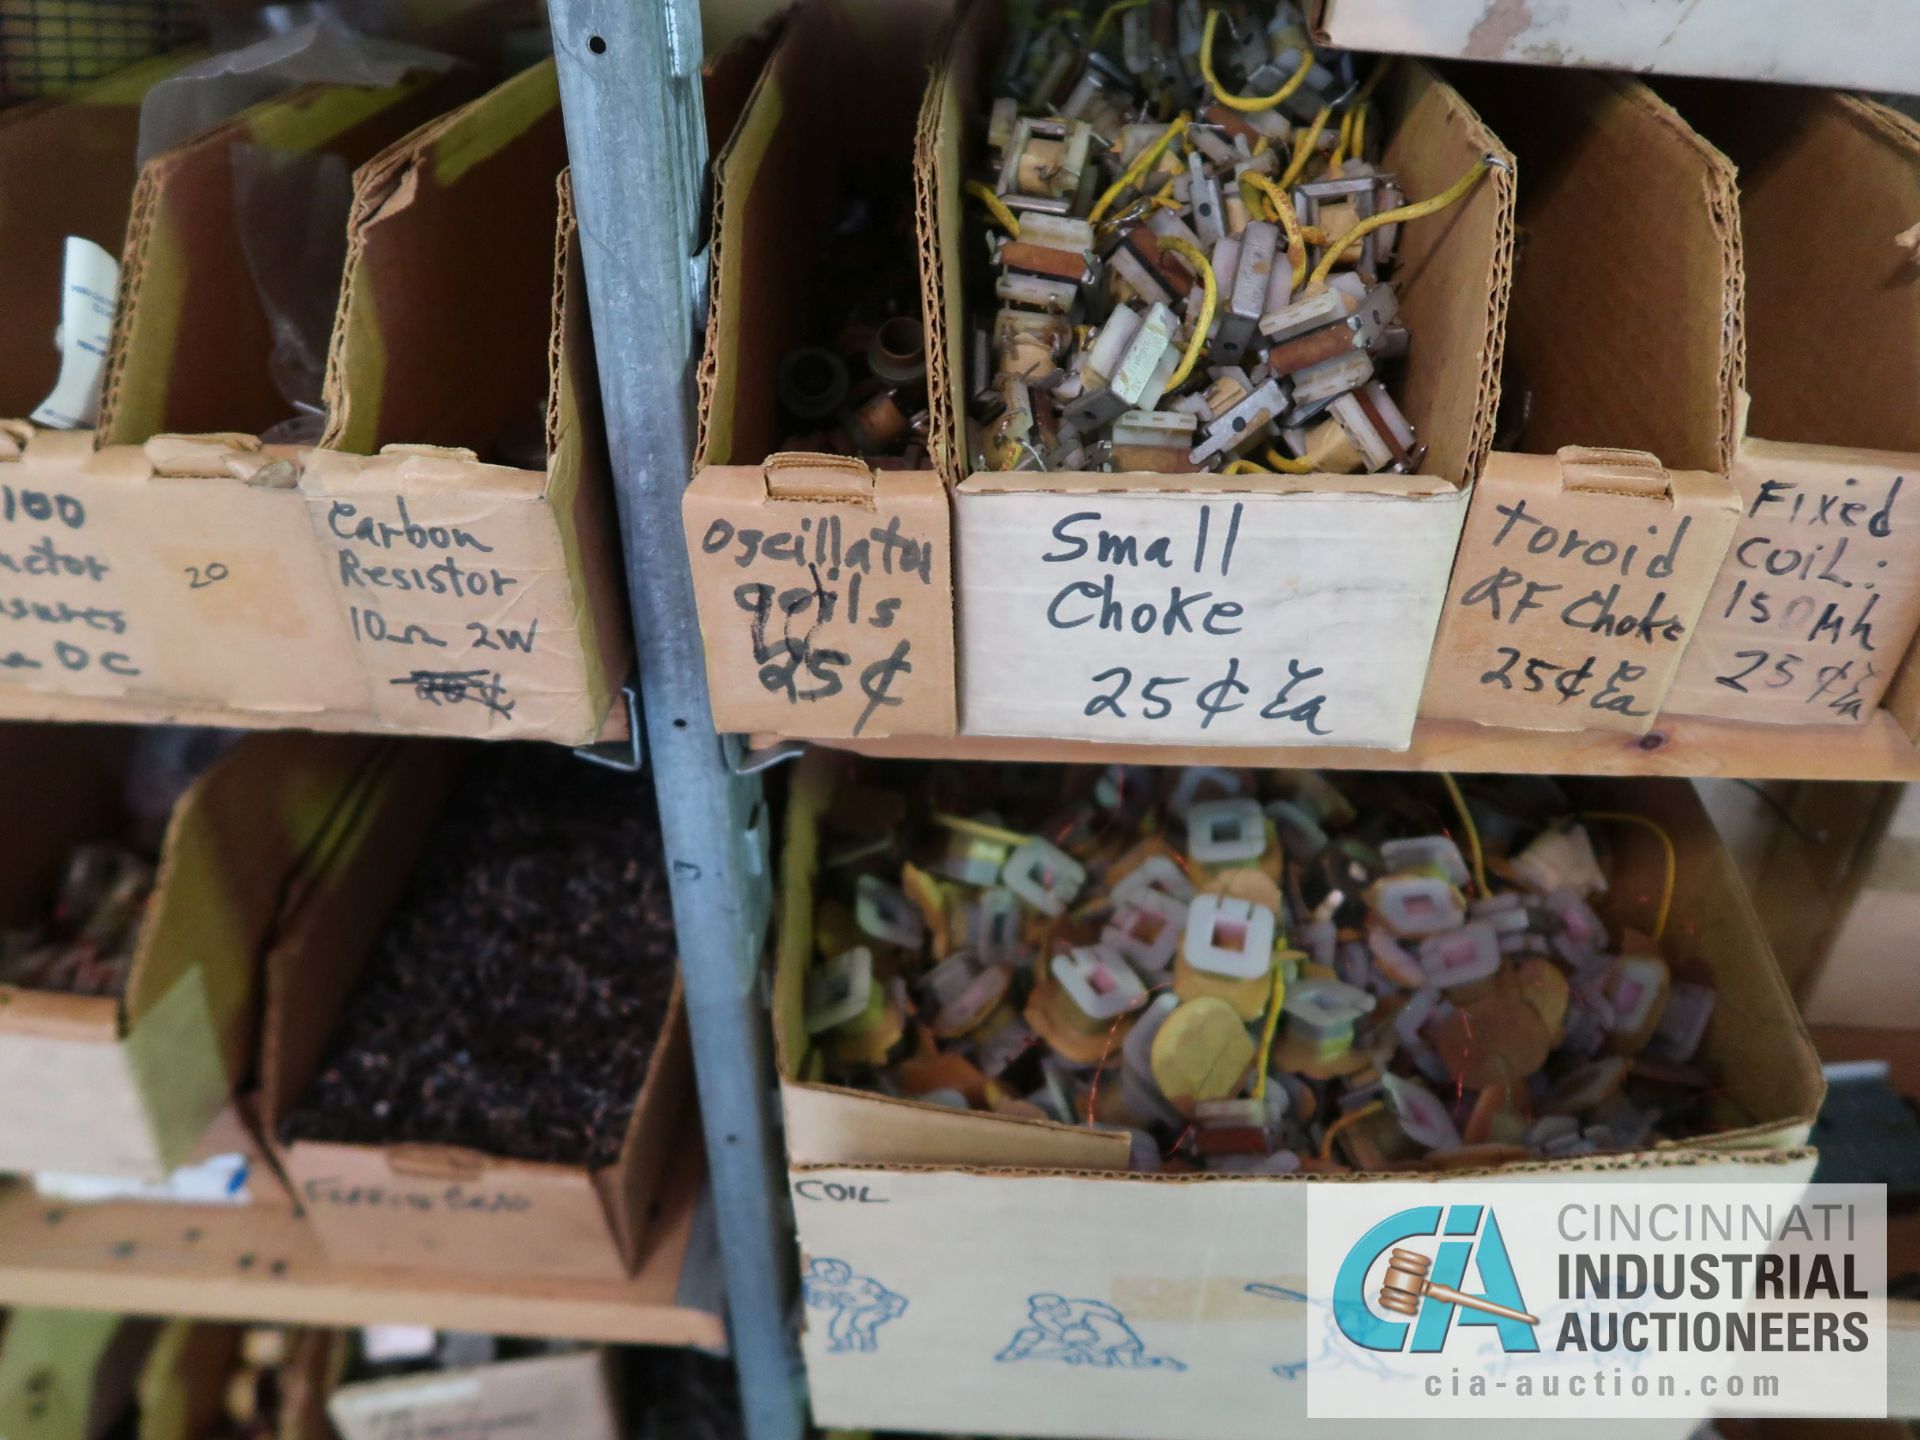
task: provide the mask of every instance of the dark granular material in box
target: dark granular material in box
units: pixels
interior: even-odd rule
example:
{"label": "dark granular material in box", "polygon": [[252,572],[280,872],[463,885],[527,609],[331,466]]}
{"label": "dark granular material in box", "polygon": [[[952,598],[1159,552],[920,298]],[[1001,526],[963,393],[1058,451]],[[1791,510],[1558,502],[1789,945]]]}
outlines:
{"label": "dark granular material in box", "polygon": [[675,970],[674,933],[651,785],[590,766],[548,746],[492,746],[474,765],[428,841],[414,876],[375,947],[316,1078],[281,1126],[281,1140],[458,1145],[505,1158],[600,1167],[616,1160],[668,1008]]}

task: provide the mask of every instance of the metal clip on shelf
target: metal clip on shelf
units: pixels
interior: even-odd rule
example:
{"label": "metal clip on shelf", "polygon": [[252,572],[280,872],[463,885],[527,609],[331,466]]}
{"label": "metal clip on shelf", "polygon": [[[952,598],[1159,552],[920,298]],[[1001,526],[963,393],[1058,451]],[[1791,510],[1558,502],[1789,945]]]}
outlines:
{"label": "metal clip on shelf", "polygon": [[700,86],[701,22],[697,0],[551,0],[550,10],[633,613],[645,728],[665,841],[728,1295],[729,1326],[749,1440],[796,1440],[805,1431],[805,1385],[791,1322],[793,1243],[760,971],[771,901],[766,814],[757,775],[738,775],[711,724],[704,662],[680,520],[680,496],[691,477],[695,427],[695,368],[707,259],[702,244],[706,144]]}

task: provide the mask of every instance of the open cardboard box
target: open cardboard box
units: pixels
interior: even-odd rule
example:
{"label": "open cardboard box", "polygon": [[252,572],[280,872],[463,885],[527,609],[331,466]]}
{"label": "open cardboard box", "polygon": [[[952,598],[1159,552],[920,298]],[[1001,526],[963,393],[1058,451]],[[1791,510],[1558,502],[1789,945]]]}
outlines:
{"label": "open cardboard box", "polygon": [[[246,736],[197,778],[177,804],[161,845],[154,889],[144,912],[125,991],[119,998],[50,993],[0,985],[0,1171],[48,1170],[158,1181],[188,1156],[250,1070],[257,1014],[259,957],[288,885],[368,772],[376,745],[353,737]],[[32,921],[44,913],[74,844],[122,838],[128,816],[122,789],[135,733],[66,727],[11,727],[0,733],[0,813],[37,818],[12,841],[0,890],[0,927]]]}
{"label": "open cardboard box", "polygon": [[[393,91],[308,90],[254,110],[148,164],[130,237],[103,435],[114,442],[95,453],[78,432],[33,432],[4,476],[18,500],[0,513],[0,548],[21,565],[14,601],[0,613],[1,704],[10,715],[63,715],[153,721],[184,710],[239,725],[374,729],[587,742],[601,735],[628,664],[626,621],[597,414],[598,394],[554,70],[549,61],[409,133],[443,108],[445,81],[414,81]],[[332,428],[319,449],[263,448],[249,431],[286,417],[267,377],[271,339],[260,323],[227,325],[229,308],[259,310],[252,278],[233,238],[231,216],[235,135],[314,144],[316,126],[357,157],[388,145],[358,170],[327,393]],[[252,380],[228,408],[208,375],[238,364]],[[187,436],[159,433],[183,424],[242,432]]]}
{"label": "open cardboard box", "polygon": [[1424,717],[1541,729],[1646,731],[1659,712],[1724,558],[1741,502],[1730,481],[1739,379],[1741,270],[1732,167],[1646,86],[1632,79],[1581,72],[1457,66],[1451,76],[1518,156],[1518,246],[1502,388],[1510,433],[1490,459],[1470,503],[1420,707]]}
{"label": "open cardboard box", "polygon": [[[1920,126],[1883,106],[1852,96],[1767,85],[1662,81],[1659,88],[1689,123],[1736,165],[1744,284],[1744,384],[1752,399],[1731,473],[1745,508],[1668,698],[1667,711],[1776,724],[1865,724],[1872,720],[1920,619],[1920,483],[1920,409],[1920,286],[1912,250],[1898,239],[1914,222],[1912,197],[1920,169]],[[1920,692],[1905,689],[1893,707],[1910,731],[1920,732]]]}
{"label": "open cardboard box", "polygon": [[279,1142],[280,1126],[321,1065],[338,1020],[467,758],[449,747],[407,744],[384,751],[381,771],[325,839],[322,856],[293,898],[266,963],[267,1002],[260,1061],[262,1126],[298,1200],[329,1257],[346,1264],[497,1276],[615,1279],[631,1274],[647,1237],[652,1199],[665,1168],[676,1163],[692,1096],[690,1049],[678,981],[616,1162],[604,1168],[505,1159],[458,1146]]}
{"label": "open cardboard box", "polygon": [[[813,953],[812,900],[822,818],[837,784],[861,762],[815,750],[802,760],[789,801],[773,1010],[804,1284],[815,1296],[803,1338],[816,1423],[860,1428],[1206,1440],[1245,1440],[1305,1419],[1305,1387],[1286,1373],[1315,1343],[1306,1309],[1248,1292],[1249,1283],[1301,1290],[1307,1270],[1306,1187],[1370,1183],[1368,1173],[1326,1178],[1123,1175],[1128,1144],[1091,1129],[951,1109],[818,1083],[803,1022],[803,981]],[[1637,780],[1591,785],[1607,806],[1652,816],[1670,833],[1679,855],[1667,955],[1678,971],[1709,970],[1719,998],[1705,1050],[1720,1077],[1715,1132],[1633,1152],[1470,1172],[1490,1182],[1807,1180],[1815,1158],[1804,1145],[1825,1090],[1815,1056],[1732,861],[1688,785]],[[994,1356],[1027,1320],[1029,1300],[1046,1292],[1115,1306],[1154,1355],[1172,1354],[1186,1370],[997,1365]],[[1616,827],[1609,924],[1634,921],[1660,885],[1661,849],[1640,827]],[[1630,1433],[1686,1435],[1692,1426],[1676,1422]],[[1404,1424],[1414,1434],[1474,1433]]]}
{"label": "open cardboard box", "polygon": [[[1596,1163],[1659,1168],[1672,1156],[1702,1150],[1746,1151],[1803,1145],[1823,1092],[1817,1062],[1740,875],[1691,787],[1670,781],[1580,781],[1578,795],[1592,795],[1608,808],[1648,815],[1668,831],[1679,855],[1666,957],[1675,973],[1708,975],[1719,999],[1702,1053],[1720,1076],[1713,1133],[1631,1154],[1600,1157]],[[838,787],[855,774],[884,774],[884,766],[817,749],[801,759],[789,797],[783,849],[773,1013],[789,1155],[795,1166],[886,1165],[1032,1166],[1076,1170],[1125,1170],[1130,1142],[1119,1132],[944,1107],[821,1082],[822,1060],[804,1029],[804,980],[815,962],[814,903],[823,821]],[[1609,831],[1614,857],[1603,915],[1613,927],[1644,922],[1634,898],[1659,892],[1664,859],[1657,841],[1636,826]],[[1528,1173],[1562,1174],[1578,1161],[1517,1167]],[[1304,1181],[1220,1181],[1206,1183],[1300,1184]]]}
{"label": "open cardboard box", "polygon": [[[782,452],[775,377],[785,354],[817,337],[806,334],[810,276],[821,240],[838,220],[838,176],[857,165],[907,181],[926,71],[951,0],[808,0],[792,14],[746,111],[716,164],[711,306],[700,378],[700,442],[695,475],[682,504],[716,728],[828,738],[953,734],[955,729],[950,530],[946,490],[938,472],[874,466],[854,457]],[[923,226],[918,254],[929,363],[929,396],[935,407],[931,261]]]}
{"label": "open cardboard box", "polygon": [[[1114,741],[1171,746],[1328,744],[1403,748],[1408,742],[1468,492],[1490,450],[1510,277],[1514,191],[1510,169],[1496,169],[1458,206],[1403,229],[1395,283],[1413,347],[1391,388],[1428,452],[1422,475],[1307,476],[964,472],[967,467],[965,338],[983,297],[963,293],[964,260],[976,251],[978,216],[964,212],[962,187],[977,158],[1005,21],[1003,5],[983,0],[963,18],[923,119],[921,169],[931,172],[939,287],[934,308],[938,438],[953,475],[961,734]],[[1420,63],[1401,63],[1380,91],[1384,164],[1413,199],[1441,192],[1483,155],[1511,162],[1503,144],[1456,92]],[[1169,580],[1190,598],[1191,634],[1174,623]],[[1160,539],[1176,560],[1169,569],[1140,558]],[[1209,605],[1239,605],[1206,634]]]}

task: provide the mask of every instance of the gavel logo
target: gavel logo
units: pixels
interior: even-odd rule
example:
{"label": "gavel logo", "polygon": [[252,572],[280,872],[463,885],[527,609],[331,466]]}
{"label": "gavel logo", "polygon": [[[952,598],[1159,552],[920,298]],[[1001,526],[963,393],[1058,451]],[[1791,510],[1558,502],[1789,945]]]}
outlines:
{"label": "gavel logo", "polygon": [[1379,1295],[1379,1304],[1383,1309],[1406,1316],[1416,1316],[1425,1297],[1532,1325],[1540,1324],[1536,1316],[1465,1294],[1451,1287],[1434,1283],[1427,1278],[1432,1268],[1432,1259],[1416,1251],[1394,1247]]}

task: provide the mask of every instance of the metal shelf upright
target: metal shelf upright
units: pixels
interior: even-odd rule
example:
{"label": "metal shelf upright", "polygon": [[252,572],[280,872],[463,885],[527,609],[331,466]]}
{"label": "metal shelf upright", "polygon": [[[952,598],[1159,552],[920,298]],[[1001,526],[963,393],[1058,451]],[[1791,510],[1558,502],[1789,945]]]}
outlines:
{"label": "metal shelf upright", "polygon": [[702,52],[699,0],[549,0],[634,625],[648,752],[663,826],[727,1290],[729,1326],[749,1440],[797,1440],[807,1427],[804,1377],[791,1320],[793,1249],[761,966],[772,895],[766,814],[758,778],[737,774],[738,745],[714,733],[680,515],[680,497],[691,476],[695,431],[695,380],[706,291],[705,210],[706,139],[699,74]]}

